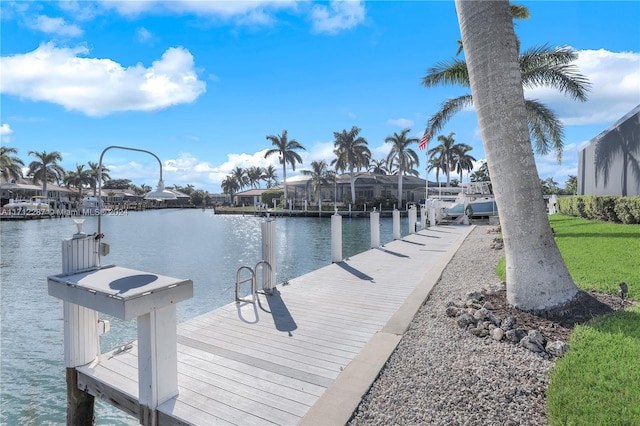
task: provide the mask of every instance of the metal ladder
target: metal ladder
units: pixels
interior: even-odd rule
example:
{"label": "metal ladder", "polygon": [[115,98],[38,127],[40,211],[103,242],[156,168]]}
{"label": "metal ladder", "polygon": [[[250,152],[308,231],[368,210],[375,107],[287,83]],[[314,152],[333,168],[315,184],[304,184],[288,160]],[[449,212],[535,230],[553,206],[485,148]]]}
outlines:
{"label": "metal ladder", "polygon": [[[269,268],[269,272],[271,272],[272,268],[268,261],[262,260],[257,263],[253,269],[248,266],[241,266],[237,271],[236,276],[235,299],[236,303],[244,302],[256,304],[257,299],[257,273],[259,268],[264,268],[265,265]],[[251,290],[250,294],[244,297],[240,297],[240,286],[248,282],[251,282]],[[265,288],[263,285],[262,293],[270,295],[272,292],[272,288]],[[241,279],[241,274],[243,270],[249,271],[250,275],[247,278]]]}

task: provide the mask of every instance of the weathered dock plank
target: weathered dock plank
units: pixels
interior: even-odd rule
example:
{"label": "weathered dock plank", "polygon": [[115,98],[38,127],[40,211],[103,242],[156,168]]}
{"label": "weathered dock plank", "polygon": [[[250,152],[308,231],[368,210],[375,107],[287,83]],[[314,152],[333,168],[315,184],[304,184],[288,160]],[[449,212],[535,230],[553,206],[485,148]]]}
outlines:
{"label": "weathered dock plank", "polygon": [[[185,425],[234,424],[239,425],[292,425],[320,420],[336,396],[352,395],[356,400],[366,391],[366,387],[383,364],[399,340],[402,331],[413,314],[400,312],[404,309],[417,310],[460,243],[470,231],[470,227],[442,226],[428,229],[288,281],[287,285],[279,285],[272,296],[260,295],[256,304],[232,303],[178,325],[178,395],[158,407],[158,424]],[[119,354],[102,354],[100,361],[78,368],[79,381],[90,393],[106,399],[134,416],[139,416],[137,377],[137,343]],[[346,412],[326,414],[328,419],[343,418],[358,401],[345,402]],[[348,382],[346,390],[339,387]]]}

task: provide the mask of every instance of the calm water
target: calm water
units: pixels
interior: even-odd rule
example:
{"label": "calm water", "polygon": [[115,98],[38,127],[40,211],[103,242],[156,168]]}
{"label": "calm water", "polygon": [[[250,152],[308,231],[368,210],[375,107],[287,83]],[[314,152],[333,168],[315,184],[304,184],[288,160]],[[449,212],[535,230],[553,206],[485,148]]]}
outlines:
{"label": "calm water", "polygon": [[[66,420],[66,389],[63,356],[63,331],[62,302],[48,295],[46,276],[61,273],[61,240],[69,238],[77,231],[71,218],[62,219],[2,222],[0,234],[0,350],[1,388],[0,425],[50,425],[64,424]],[[211,211],[191,210],[158,210],[143,212],[132,212],[123,216],[102,216],[102,231],[111,248],[110,254],[102,259],[102,264],[113,264],[175,277],[193,279],[195,297],[178,305],[178,320],[183,321],[234,301],[235,271],[241,266],[254,266],[261,258],[261,236],[260,223],[266,219],[249,216],[214,216]],[[330,220],[317,218],[285,218],[276,218],[277,250],[277,283],[298,276],[331,263]],[[343,218],[343,258],[368,250],[370,242],[369,219]],[[135,320],[127,322],[101,315],[111,321],[111,331],[101,340],[102,352],[136,339]],[[96,399],[96,423],[103,425],[130,425],[138,422]],[[392,240],[392,223],[389,217],[380,220],[382,244]],[[97,217],[86,217],[84,232],[91,233],[97,231]],[[405,217],[401,227],[404,236],[408,230]]]}

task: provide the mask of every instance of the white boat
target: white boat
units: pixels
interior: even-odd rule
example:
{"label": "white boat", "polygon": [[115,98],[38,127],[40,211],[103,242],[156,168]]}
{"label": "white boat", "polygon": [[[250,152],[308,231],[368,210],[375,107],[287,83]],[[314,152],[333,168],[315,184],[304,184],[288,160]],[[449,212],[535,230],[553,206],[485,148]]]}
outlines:
{"label": "white boat", "polygon": [[16,214],[37,214],[48,213],[51,209],[49,204],[49,200],[41,196],[35,196],[28,200],[24,199],[16,200],[10,198],[9,203],[2,206],[2,210],[12,212]]}
{"label": "white boat", "polygon": [[455,220],[460,218],[465,215],[469,218],[477,218],[494,216],[498,215],[498,211],[493,194],[491,193],[490,182],[471,182],[464,185],[463,191],[461,191],[453,205],[445,209],[444,214],[444,219]]}
{"label": "white boat", "polygon": [[104,202],[97,197],[87,196],[88,197],[83,197],[81,205],[81,209],[80,213],[83,215],[97,215],[100,213],[104,213],[109,211],[105,207]]}

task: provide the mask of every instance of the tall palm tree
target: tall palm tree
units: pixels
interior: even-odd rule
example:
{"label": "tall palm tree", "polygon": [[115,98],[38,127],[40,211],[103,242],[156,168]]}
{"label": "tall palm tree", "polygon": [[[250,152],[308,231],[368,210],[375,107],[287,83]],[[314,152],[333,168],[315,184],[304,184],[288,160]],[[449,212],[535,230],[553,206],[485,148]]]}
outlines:
{"label": "tall palm tree", "polygon": [[296,150],[306,150],[299,142],[294,139],[289,140],[286,128],[281,135],[269,135],[265,138],[270,141],[275,148],[268,149],[264,157],[265,159],[273,155],[278,155],[279,162],[282,164],[283,172],[284,198],[286,201],[288,198],[286,176],[286,165],[290,164],[294,172],[295,170],[296,163],[302,163],[302,159]]}
{"label": "tall palm tree", "polygon": [[264,170],[263,180],[267,181],[266,182],[267,188],[271,188],[276,185],[277,185],[277,176],[275,167],[272,165],[268,165]]}
{"label": "tall palm tree", "polygon": [[414,170],[414,166],[419,166],[419,159],[417,153],[409,146],[420,141],[414,137],[406,137],[410,130],[409,128],[402,130],[400,134],[394,132],[393,136],[390,136],[385,139],[385,143],[393,144],[387,157],[387,164],[397,167],[398,178],[397,191],[398,206],[402,206],[402,200],[403,178],[406,172]]}
{"label": "tall palm tree", "polygon": [[439,164],[439,169],[445,173],[447,187],[450,183],[450,177],[451,171],[453,171],[455,167],[455,154],[457,145],[454,138],[455,132],[451,132],[448,136],[441,135],[436,139],[441,142],[441,143],[428,151],[429,158],[435,158]]}
{"label": "tall palm tree", "polygon": [[[90,185],[93,192],[94,198],[97,194],[98,182],[98,176],[100,176],[99,171],[99,163],[95,163],[90,161],[88,162],[89,168],[88,172],[91,179]],[[109,169],[103,166],[102,169],[101,179],[102,177],[102,183],[104,183],[111,179],[109,173]]]}
{"label": "tall palm tree", "polygon": [[238,190],[242,190],[245,186],[247,186],[249,182],[247,177],[246,170],[238,166],[231,171],[231,175],[235,180],[238,186]]}
{"label": "tall palm tree", "polygon": [[577,296],[578,291],[564,263],[553,236],[543,200],[532,147],[528,137],[527,109],[525,105],[522,82],[523,76],[518,58],[515,35],[508,0],[488,2],[456,0],[456,6],[468,68],[468,74],[487,160],[490,171],[504,239],[507,277],[507,298],[509,303],[517,308],[528,311],[547,311],[560,306]]}
{"label": "tall palm tree", "polygon": [[84,165],[80,165],[76,164],[76,170],[66,172],[63,178],[63,181],[66,186],[74,187],[78,190],[79,194],[79,198],[82,199],[83,195],[83,187],[86,185],[90,185],[92,181],[91,170],[84,170]]}
{"label": "tall palm tree", "polygon": [[[522,86],[528,89],[541,86],[554,88],[574,99],[583,102],[587,100],[587,93],[590,88],[588,80],[573,63],[577,58],[577,54],[572,48],[543,46],[526,50],[519,57]],[[564,133],[562,123],[549,108],[536,100],[525,100],[528,122],[529,134],[535,146],[536,153],[542,155],[554,150],[559,162],[562,155]],[[439,85],[459,85],[465,87],[470,86],[467,62],[457,59],[438,63],[427,71],[427,75],[423,77],[422,84],[427,88]],[[453,116],[465,108],[475,106],[471,94],[468,94],[446,100],[435,114],[428,120],[427,133],[432,135],[440,131]]]}
{"label": "tall palm tree", "polygon": [[221,183],[221,188],[225,194],[229,194],[232,199],[235,193],[241,189],[240,185],[236,177],[232,175],[228,175]]}
{"label": "tall palm tree", "polygon": [[259,166],[253,166],[246,169],[246,174],[249,185],[253,188],[259,187],[261,182],[264,178],[264,169]]}
{"label": "tall palm tree", "polygon": [[[525,20],[530,18],[530,13],[527,7],[522,5],[510,4],[511,15],[513,19],[518,19]],[[457,57],[463,50],[463,45],[462,40],[457,40],[458,48],[456,52]],[[516,40],[519,52],[519,47],[520,45],[519,40],[516,35]],[[516,24],[514,21],[514,27]]]}
{"label": "tall palm tree", "polygon": [[28,174],[33,176],[34,185],[42,181],[42,195],[46,197],[47,195],[47,183],[52,179],[59,181],[64,175],[64,169],[57,163],[63,160],[60,153],[56,151],[49,153],[45,151],[42,152],[30,151],[28,154],[38,158],[29,164]]}
{"label": "tall palm tree", "polygon": [[459,143],[454,146],[453,152],[454,168],[456,172],[460,174],[460,182],[463,183],[463,172],[465,171],[470,172],[473,168],[473,162],[477,160],[468,152],[472,150],[472,147],[468,145],[463,143]]}
{"label": "tall palm tree", "polygon": [[330,164],[335,166],[336,170],[344,171],[349,170],[351,185],[351,201],[355,203],[355,187],[354,170],[368,167],[371,158],[371,154],[366,139],[358,135],[362,130],[354,125],[351,130],[347,132],[346,129],[341,132],[334,132],[334,153],[336,157]]}
{"label": "tall palm tree", "polygon": [[327,163],[323,160],[319,161],[313,161],[309,164],[311,165],[311,170],[301,170],[302,175],[310,176],[309,184],[318,204],[319,211],[321,208],[321,198],[320,193],[322,186],[334,181],[335,179],[335,172],[329,169]]}
{"label": "tall palm tree", "polygon": [[22,176],[22,167],[24,167],[23,161],[19,158],[13,155],[18,153],[17,149],[12,147],[0,146],[0,172],[6,176],[7,180],[12,179],[19,180]]}
{"label": "tall palm tree", "polygon": [[427,169],[427,173],[431,172],[433,170],[437,171],[436,172],[436,181],[439,186],[440,182],[439,179],[440,175],[440,172],[443,171],[442,166],[442,165],[439,158],[434,157],[430,157],[428,163]]}
{"label": "tall palm tree", "polygon": [[386,159],[382,159],[378,160],[373,159],[370,163],[368,170],[370,172],[374,174],[382,175],[386,175],[390,172],[387,166],[387,161]]}
{"label": "tall palm tree", "polygon": [[640,116],[636,115],[636,120],[631,119],[627,120],[614,130],[607,133],[596,142],[595,153],[595,181],[597,186],[600,172],[603,174],[604,183],[605,187],[608,183],[610,173],[614,159],[620,156],[622,157],[621,196],[627,196],[628,170],[630,165],[636,182],[640,187],[640,144],[639,140],[640,136],[636,130],[638,125],[637,121],[640,120]]}

